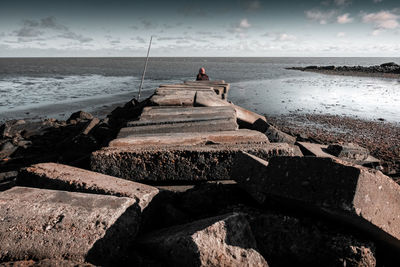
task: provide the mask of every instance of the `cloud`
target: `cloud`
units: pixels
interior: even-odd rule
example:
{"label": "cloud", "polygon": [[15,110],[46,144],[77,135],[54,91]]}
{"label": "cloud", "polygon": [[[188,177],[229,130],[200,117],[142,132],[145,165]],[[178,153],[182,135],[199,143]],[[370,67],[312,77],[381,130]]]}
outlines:
{"label": "cloud", "polygon": [[41,31],[35,28],[23,26],[23,27],[18,30],[17,30],[13,32],[15,36],[20,37],[37,37],[42,35],[43,33],[43,31]]}
{"label": "cloud", "polygon": [[343,32],[338,32],[337,35],[338,38],[342,38],[346,36],[347,35]]}
{"label": "cloud", "polygon": [[307,18],[311,20],[316,21],[321,24],[327,24],[332,18],[336,13],[337,12],[333,10],[329,11],[323,11],[315,9],[311,10],[309,10],[305,12]]}
{"label": "cloud", "polygon": [[69,30],[59,35],[58,36],[58,37],[72,40],[77,41],[81,43],[87,43],[93,41],[93,39],[89,37],[86,37],[80,34],[78,34]]}
{"label": "cloud", "polygon": [[352,1],[350,0],[334,0],[334,3],[338,6],[345,6],[350,5]]}
{"label": "cloud", "polygon": [[247,19],[248,18],[245,18],[239,21],[239,22],[235,24],[231,24],[230,29],[229,27],[228,32],[235,33],[239,34],[238,35],[238,37],[242,38],[245,37],[245,33],[251,26],[251,25]]}
{"label": "cloud", "polygon": [[398,18],[399,20],[400,16],[393,13],[389,11],[379,11],[381,12],[374,13],[364,14],[361,20],[365,23],[370,23],[374,25],[375,26],[375,30],[395,29],[399,27]]}
{"label": "cloud", "polygon": [[[17,36],[19,41],[24,42],[43,40],[41,41],[47,40],[44,37],[46,33],[56,33],[56,37],[73,40],[82,43],[86,43],[92,41],[93,39],[74,32],[72,31],[66,26],[57,22],[56,18],[53,15],[48,17],[42,18],[39,20],[24,20],[21,28],[13,32],[14,35]],[[42,38],[38,39],[41,35]],[[55,37],[51,37],[52,40]]]}
{"label": "cloud", "polygon": [[157,25],[152,22],[151,21],[146,19],[143,19],[142,18],[141,23],[144,27],[146,29],[153,29],[157,27]]}
{"label": "cloud", "polygon": [[242,28],[247,28],[251,27],[251,25],[248,21],[247,19],[242,19],[239,24],[239,27]]}
{"label": "cloud", "polygon": [[374,3],[378,3],[383,2],[383,0],[373,0]]}
{"label": "cloud", "polygon": [[296,36],[284,33],[280,34],[280,35],[276,37],[275,41],[281,41],[285,42],[289,41],[293,41],[297,40]]}
{"label": "cloud", "polygon": [[143,44],[147,42],[144,40],[145,39],[139,36],[138,36],[134,38],[131,38],[131,40],[136,41],[139,43]]}
{"label": "cloud", "polygon": [[337,17],[337,22],[340,24],[345,24],[353,22],[353,18],[350,18],[350,14],[348,13],[346,13],[342,15]]}
{"label": "cloud", "polygon": [[258,0],[240,0],[239,3],[242,8],[247,11],[255,11],[261,9],[262,6],[260,1]]}

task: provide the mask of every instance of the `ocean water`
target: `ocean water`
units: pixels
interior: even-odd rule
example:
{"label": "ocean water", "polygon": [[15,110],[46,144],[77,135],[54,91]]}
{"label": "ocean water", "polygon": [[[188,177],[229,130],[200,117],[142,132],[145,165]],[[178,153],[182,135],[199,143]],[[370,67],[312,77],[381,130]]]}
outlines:
{"label": "ocean water", "polygon": [[[314,65],[375,65],[393,61],[400,64],[400,58],[150,58],[143,89],[143,97],[149,96],[161,83],[173,83],[193,79],[200,67],[205,67],[211,79],[224,80],[231,83],[231,90],[229,94],[229,100],[262,114],[272,115],[295,113],[339,114],[373,120],[379,118],[400,123],[400,80],[392,79],[324,75],[315,73],[287,70],[286,67]],[[27,110],[43,106],[73,103],[76,108],[82,102],[82,109],[88,108],[83,100],[94,99],[101,99],[101,104],[118,95],[136,96],[144,63],[144,58],[0,58],[0,114],[21,110]],[[91,101],[92,105],[96,105],[96,101]]]}

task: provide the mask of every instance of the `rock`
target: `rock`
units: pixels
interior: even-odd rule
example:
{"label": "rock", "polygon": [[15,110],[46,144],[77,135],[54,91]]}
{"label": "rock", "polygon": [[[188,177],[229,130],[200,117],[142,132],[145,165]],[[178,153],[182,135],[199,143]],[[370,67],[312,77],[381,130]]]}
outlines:
{"label": "rock", "polygon": [[91,169],[98,172],[134,181],[191,181],[214,180],[230,180],[230,170],[234,162],[235,157],[241,150],[250,152],[267,159],[273,156],[290,155],[302,155],[298,147],[287,144],[276,143],[274,144],[240,144],[234,145],[218,144],[214,144],[198,146],[182,146],[178,145],[134,147],[111,147],[96,151],[92,153],[91,164]]}
{"label": "rock", "polygon": [[296,140],[296,138],[283,132],[279,130],[275,127],[271,125],[270,124],[265,132],[265,134],[272,143],[282,143],[295,144]]}
{"label": "rock", "polygon": [[98,118],[94,118],[90,120],[90,121],[83,131],[82,134],[86,135],[90,133],[90,132],[95,126],[99,124],[100,120]]}
{"label": "rock", "polygon": [[17,146],[22,148],[25,149],[26,149],[32,145],[32,142],[30,141],[25,140],[22,140],[18,141],[18,142]]}
{"label": "rock", "polygon": [[229,119],[222,119],[205,121],[185,122],[171,124],[147,125],[131,127],[127,127],[121,128],[117,138],[121,138],[138,135],[144,134],[167,133],[177,133],[200,132],[225,131],[233,131],[238,129],[238,126],[236,118],[231,118]]}
{"label": "rock", "polygon": [[272,266],[343,266],[372,267],[376,266],[375,249],[374,243],[369,241],[363,240],[345,232],[336,226],[329,225],[322,221],[311,218],[296,217],[272,213],[251,212],[249,216],[249,221],[252,231],[257,242],[258,250],[269,263]]}
{"label": "rock", "polygon": [[71,261],[58,259],[46,259],[37,261],[30,260],[20,261],[10,262],[6,262],[0,263],[0,266],[5,267],[89,267],[94,266],[94,265],[87,263],[79,263]]}
{"label": "rock", "polygon": [[369,155],[369,153],[367,149],[363,148],[356,144],[350,143],[348,144],[332,144],[327,147],[326,150],[330,154],[340,158],[353,160],[356,161],[362,161],[367,159]]}
{"label": "rock", "polygon": [[88,262],[97,265],[107,266],[124,263],[127,259],[131,242],[135,238],[140,220],[140,209],[135,200],[131,198],[79,193],[20,187],[15,187],[9,190],[0,193],[0,241],[2,249],[0,251],[0,261],[36,260],[47,259],[68,260],[80,263]]}
{"label": "rock", "polygon": [[211,218],[205,219],[187,224],[164,229],[147,235],[139,241],[140,245],[151,251],[170,265],[173,266],[269,266],[264,258],[257,252],[256,243],[248,223],[243,214],[233,213]]}
{"label": "rock", "polygon": [[0,148],[0,159],[6,158],[11,156],[17,149],[18,147],[13,145],[12,142],[8,141],[4,143],[3,143]]}
{"label": "rock", "polygon": [[243,129],[234,131],[206,132],[175,133],[162,133],[150,134],[134,135],[124,138],[115,139],[109,143],[109,147],[134,146],[145,146],[168,145],[198,145],[210,143],[219,144],[265,143],[269,143],[268,138],[263,134],[257,131],[254,131]]}
{"label": "rock", "polygon": [[106,175],[89,171],[82,169],[61,164],[53,163],[40,163],[24,169],[20,170],[17,180],[17,185],[43,188],[70,191],[109,195],[134,198],[138,203],[142,210],[148,206],[154,196],[158,194],[159,190],[154,187],[134,182],[129,181]]}
{"label": "rock", "polygon": [[384,63],[379,66],[383,68],[392,67],[400,67],[399,65],[393,62],[388,62],[390,63]]}
{"label": "rock", "polygon": [[94,118],[93,115],[84,111],[78,111],[74,113],[68,118],[70,119],[67,119],[67,123],[69,123],[73,120],[77,121],[86,120],[92,120]]}
{"label": "rock", "polygon": [[264,203],[267,198],[280,199],[289,206],[305,211],[310,211],[353,226],[367,233],[375,239],[390,245],[400,250],[400,204],[400,186],[390,178],[378,171],[329,158],[303,157],[274,157],[267,162],[246,153],[238,154],[236,167],[232,168],[232,177],[252,195],[259,203]]}

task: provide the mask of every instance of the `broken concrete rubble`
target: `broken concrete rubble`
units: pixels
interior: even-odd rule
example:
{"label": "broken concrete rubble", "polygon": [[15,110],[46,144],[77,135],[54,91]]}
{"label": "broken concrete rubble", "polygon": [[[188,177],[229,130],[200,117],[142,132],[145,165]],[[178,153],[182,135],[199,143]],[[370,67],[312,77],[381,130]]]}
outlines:
{"label": "broken concrete rubble", "polygon": [[246,144],[228,145],[224,144],[218,145],[186,146],[173,145],[169,146],[123,147],[110,147],[94,152],[91,159],[91,167],[94,171],[134,181],[185,181],[226,180],[230,180],[230,170],[233,165],[236,155],[243,151],[251,152],[263,158],[268,159],[274,156],[287,156],[302,155],[298,147],[293,145],[276,143],[274,144]]}
{"label": "broken concrete rubble", "polygon": [[126,261],[128,248],[130,243],[136,235],[140,221],[139,212],[139,207],[134,199],[130,198],[78,193],[21,187],[16,187],[0,193],[0,242],[1,246],[0,255],[0,261],[12,261],[34,259],[64,259],[79,262],[89,262],[94,264],[111,265]]}
{"label": "broken concrete rubble", "polygon": [[158,194],[159,190],[154,187],[125,180],[110,176],[82,169],[55,163],[41,163],[21,170],[17,179],[17,184],[21,186],[26,186],[51,189],[70,191],[92,193],[134,198],[138,203],[142,210],[148,206],[154,196]]}
{"label": "broken concrete rubble", "polygon": [[263,204],[267,197],[276,198],[302,209],[322,214],[332,219],[347,223],[368,233],[371,237],[400,249],[400,204],[400,186],[391,179],[380,172],[330,158],[300,157],[273,157],[267,162],[247,153],[240,153],[237,158],[237,167],[232,169],[232,177],[237,181],[256,199]]}
{"label": "broken concrete rubble", "polygon": [[205,219],[187,224],[161,230],[147,235],[139,241],[140,246],[144,246],[149,250],[153,251],[162,260],[174,266],[268,266],[267,262],[257,251],[257,246],[248,223],[243,214],[239,214],[233,213],[211,218]]}

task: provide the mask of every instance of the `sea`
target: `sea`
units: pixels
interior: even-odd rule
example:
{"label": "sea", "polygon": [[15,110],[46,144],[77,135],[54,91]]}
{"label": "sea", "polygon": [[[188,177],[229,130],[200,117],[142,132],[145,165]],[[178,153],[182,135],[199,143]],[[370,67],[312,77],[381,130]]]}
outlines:
{"label": "sea", "polygon": [[[261,114],[277,116],[291,114],[328,114],[349,116],[369,120],[382,119],[393,122],[400,122],[400,79],[340,76],[329,75],[285,69],[285,68],[313,65],[335,65],[364,66],[377,65],[388,62],[400,63],[400,58],[354,58],[342,57],[332,58],[272,57],[268,58],[260,57],[207,58],[171,57],[155,58],[150,56],[143,85],[142,98],[150,96],[159,84],[180,82],[194,79],[200,67],[204,67],[211,80],[224,80],[232,85],[228,99],[234,103]],[[125,102],[137,96],[145,58],[0,58],[0,119],[14,119],[19,116],[28,116],[32,110],[39,110],[47,115],[62,119],[75,110],[93,110],[101,106],[106,107],[111,103]]]}

